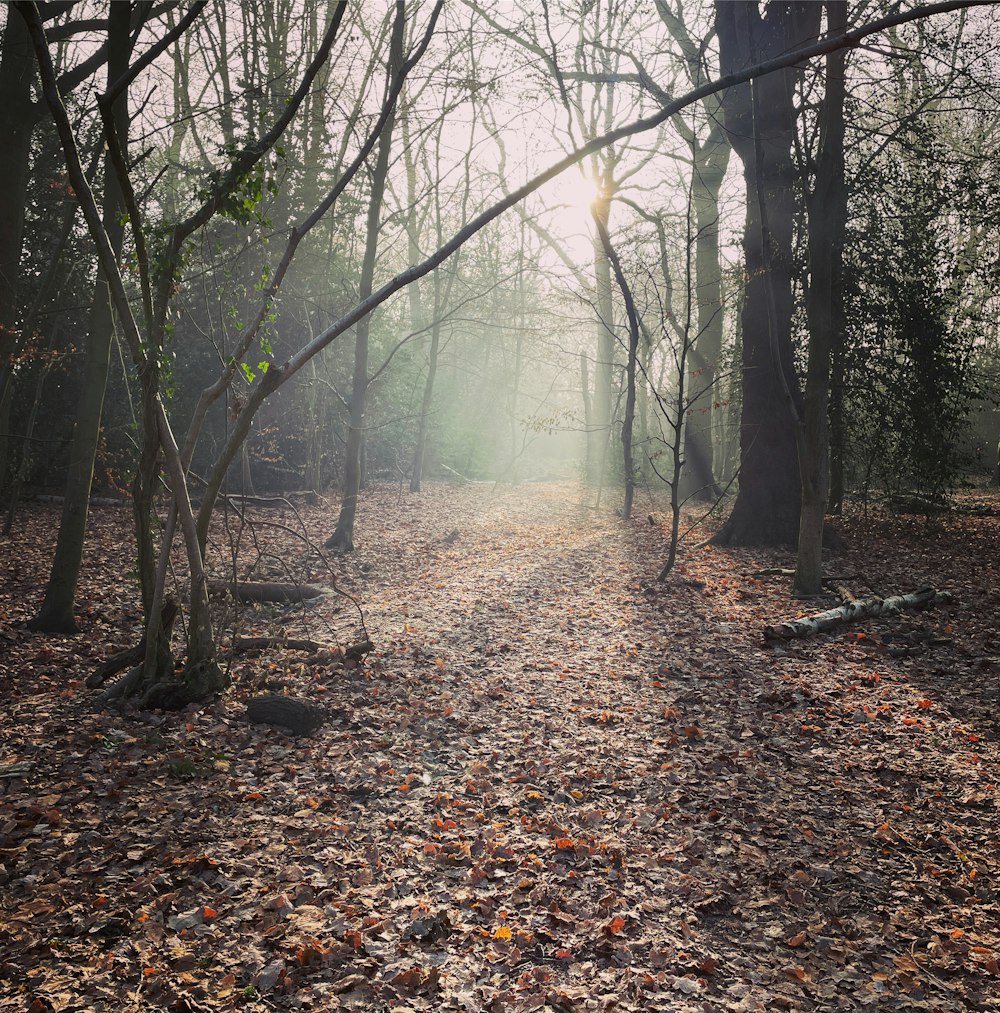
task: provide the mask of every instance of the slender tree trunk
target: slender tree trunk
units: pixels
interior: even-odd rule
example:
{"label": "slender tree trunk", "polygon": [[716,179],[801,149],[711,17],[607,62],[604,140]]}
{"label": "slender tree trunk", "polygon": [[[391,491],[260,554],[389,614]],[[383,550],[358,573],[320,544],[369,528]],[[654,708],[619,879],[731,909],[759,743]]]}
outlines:
{"label": "slender tree trunk", "polygon": [[[417,425],[418,429],[412,464],[409,491],[415,494],[421,492],[424,461],[428,432],[428,417],[432,402],[440,330],[437,315],[437,295],[439,288],[435,284],[435,316],[433,322],[428,367]],[[410,212],[407,226],[409,263],[416,264],[422,259],[420,244],[420,223],[417,212],[418,205],[416,152],[411,142],[409,109],[404,109],[401,118],[403,153],[407,177],[407,199]],[[411,331],[417,331],[426,326],[421,283],[417,281],[408,287]]]}
{"label": "slender tree trunk", "polygon": [[34,76],[35,60],[31,43],[24,20],[10,9],[7,16],[0,61],[0,135],[3,139],[3,151],[0,160],[0,490],[5,486],[9,454],[9,439],[13,385],[13,356],[19,343],[18,316],[18,292],[32,130],[36,122],[36,111],[31,98],[31,87]]}
{"label": "slender tree trunk", "polygon": [[42,402],[44,385],[53,363],[52,353],[59,335],[60,328],[58,319],[51,327],[44,361],[39,368],[33,397],[24,433],[24,443],[16,469],[13,475],[3,527],[3,536],[10,536],[23,482],[29,473],[32,457],[31,448],[40,407]]}
{"label": "slender tree trunk", "polygon": [[581,399],[583,412],[585,442],[585,476],[589,476],[590,463],[592,459],[593,447],[593,419],[594,415],[592,394],[590,386],[590,379],[586,352],[582,349],[579,354]]}
{"label": "slender tree trunk", "polygon": [[[362,477],[361,455],[369,377],[368,373],[369,337],[371,314],[367,314],[356,323],[355,352],[349,427],[346,444],[344,478],[341,509],[335,531],[326,541],[325,546],[339,552],[354,551],[353,536]],[[366,229],[366,243],[359,285],[359,303],[365,300],[372,294],[381,212],[390,158],[392,137],[396,118],[394,110],[389,113],[380,135],[378,152],[372,178]],[[403,35],[405,20],[402,4],[398,3],[390,45],[390,82],[397,75],[402,64]]]}
{"label": "slender tree trunk", "polygon": [[830,403],[828,412],[830,432],[830,495],[829,512],[838,515],[842,512],[845,492],[844,466],[846,449],[846,430],[844,414],[845,357],[844,330],[842,326],[839,332],[835,334],[831,357]]}
{"label": "slender tree trunk", "polygon": [[[599,487],[603,482],[603,474],[610,429],[613,422],[612,416],[615,346],[612,290],[611,265],[599,235],[594,236],[594,258],[597,322],[597,353],[595,363],[591,421],[588,427],[588,482]],[[603,192],[593,204],[592,212],[598,228],[608,230],[612,192]]]}
{"label": "slender tree trunk", "polygon": [[410,493],[420,493],[429,431],[429,419],[433,404],[434,385],[436,377],[440,337],[440,322],[436,315],[432,325],[428,367],[421,404],[418,432],[411,475]]}
{"label": "slender tree trunk", "polygon": [[[32,629],[57,633],[74,633],[78,630],[74,614],[76,590],[82,562],[94,466],[99,439],[114,327],[114,320],[107,278],[102,270],[98,269],[87,333],[83,374],[70,453],[62,513],[54,558],[42,605],[38,614],[28,625]],[[108,81],[113,82],[127,70],[131,52],[130,3],[119,3],[111,6],[108,23]],[[125,202],[109,155],[105,160],[103,225],[115,255],[120,256],[124,231],[120,218]],[[128,103],[127,90],[114,101],[113,116],[121,150],[127,153]]]}
{"label": "slender tree trunk", "polygon": [[595,226],[605,254],[612,269],[624,303],[629,326],[629,342],[626,369],[626,402],[621,436],[623,451],[623,469],[625,486],[622,516],[627,520],[631,518],[635,488],[635,469],[633,451],[633,431],[635,414],[637,361],[640,332],[639,320],[632,292],[606,229],[595,213]]}
{"label": "slender tree trunk", "polygon": [[[725,125],[734,149],[743,162],[747,204],[744,238],[747,284],[742,316],[743,357],[742,376],[743,403],[740,438],[741,464],[739,491],[732,513],[713,541],[727,545],[794,544],[799,531],[800,491],[794,419],[789,407],[802,411],[791,345],[792,289],[792,238],[795,207],[795,167],[791,152],[796,129],[795,83],[798,72],[790,69],[763,76],[755,82],[759,101],[753,102],[750,84],[729,88],[724,97]],[[770,5],[762,19],[756,0],[717,1],[716,20],[723,73],[730,73],[804,44],[818,34],[822,5],[799,1]]]}
{"label": "slender tree trunk", "polygon": [[526,228],[523,217],[520,223],[520,243],[518,253],[518,280],[517,284],[518,302],[518,318],[515,335],[514,359],[510,385],[509,415],[511,454],[510,481],[513,486],[519,483],[519,461],[521,450],[519,438],[519,427],[517,414],[523,366],[523,348],[526,324],[526,288],[524,255],[526,239]]}
{"label": "slender tree trunk", "polygon": [[[808,202],[810,284],[807,299],[809,334],[808,364],[799,450],[801,481],[801,513],[794,589],[801,594],[819,594],[822,588],[822,550],[824,523],[830,488],[828,414],[831,351],[843,335],[843,250],[847,219],[847,195],[844,176],[844,105],[846,52],[842,50],[826,56],[825,94],[820,113],[820,143],[814,188]],[[841,31],[847,27],[847,0],[826,0],[829,31]]]}

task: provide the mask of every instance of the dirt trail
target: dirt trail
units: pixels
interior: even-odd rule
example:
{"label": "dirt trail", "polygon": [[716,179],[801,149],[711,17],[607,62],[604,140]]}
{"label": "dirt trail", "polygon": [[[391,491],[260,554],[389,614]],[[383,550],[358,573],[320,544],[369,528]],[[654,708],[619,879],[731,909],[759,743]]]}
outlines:
{"label": "dirt trail", "polygon": [[[12,738],[1,760],[30,757],[38,776],[8,783],[7,866],[0,933],[0,996],[44,998],[60,1009],[186,1008],[412,1010],[991,1010],[997,1007],[996,725],[956,718],[932,662],[890,660],[847,633],[775,650],[758,638],[762,624],[796,610],[786,591],[739,575],[778,558],[698,551],[667,586],[652,585],[663,548],[658,530],[579,507],[579,489],[556,485],[513,490],[432,488],[418,499],[380,489],[366,496],[358,553],[339,564],[339,581],[362,601],[376,649],[363,670],[304,670],[278,656],[245,662],[233,693],[212,707],[180,716],[93,716],[71,696],[59,701],[44,682],[13,705],[44,751]],[[294,691],[324,701],[332,721],[313,738],[296,741],[241,721],[242,705],[271,663]],[[330,515],[317,510],[306,516],[318,542]],[[313,634],[324,616],[303,613]]]}

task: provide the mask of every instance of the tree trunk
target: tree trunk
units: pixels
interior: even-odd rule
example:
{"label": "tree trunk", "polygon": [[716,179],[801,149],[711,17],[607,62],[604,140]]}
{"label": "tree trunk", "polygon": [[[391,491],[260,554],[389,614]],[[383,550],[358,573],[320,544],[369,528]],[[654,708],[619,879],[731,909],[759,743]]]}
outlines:
{"label": "tree trunk", "polygon": [[31,99],[31,87],[34,76],[35,61],[31,42],[23,19],[10,8],[6,21],[0,65],[0,132],[4,146],[0,164],[0,490],[6,485],[12,392],[13,357],[18,343],[18,287],[27,191],[31,138],[36,119],[36,111]]}
{"label": "tree trunk", "polygon": [[409,488],[411,493],[420,493],[429,431],[429,420],[433,402],[434,385],[436,377],[440,337],[440,322],[438,315],[437,298],[435,298],[435,318],[432,325],[428,367],[421,404],[420,415],[418,422],[418,433]]}
{"label": "tree trunk", "polygon": [[[799,467],[801,479],[801,508],[797,564],[793,587],[800,594],[819,594],[822,588],[822,548],[825,516],[830,490],[828,410],[832,348],[843,337],[843,251],[847,220],[847,195],[844,177],[844,105],[846,54],[843,50],[827,55],[824,98],[820,113],[820,133],[815,185],[808,199],[808,238],[810,281],[807,297],[809,341],[805,396],[799,444]],[[831,32],[846,29],[847,0],[826,0],[828,27]]]}
{"label": "tree trunk", "polygon": [[828,412],[830,432],[830,476],[829,513],[838,515],[842,512],[845,493],[844,467],[846,450],[846,429],[844,413],[845,373],[845,331],[842,325],[840,333],[835,333],[831,357],[830,402]]}
{"label": "tree trunk", "polygon": [[[43,602],[38,615],[28,625],[31,629],[56,633],[74,633],[78,630],[74,614],[76,590],[82,561],[95,459],[100,435],[114,324],[108,280],[99,268],[89,318],[84,368],[69,461],[62,513],[54,558]],[[131,52],[130,3],[112,4],[108,21],[108,82],[112,83],[127,70]],[[110,156],[105,156],[103,226],[116,257],[120,256],[124,232],[120,216],[124,206],[123,196]],[[121,151],[126,155],[129,120],[127,89],[114,102],[113,115]]]}
{"label": "tree trunk", "polygon": [[[368,385],[368,343],[371,313],[357,321],[350,418],[345,455],[345,468],[341,508],[335,532],[326,540],[325,547],[344,553],[354,551],[353,535],[362,476],[361,455]],[[379,138],[379,148],[372,178],[366,229],[366,243],[359,285],[359,302],[363,302],[372,294],[382,203],[386,185],[395,119],[394,107],[387,117]],[[387,88],[400,71],[405,20],[402,10],[398,10],[393,26],[390,47],[390,64]]]}
{"label": "tree trunk", "polygon": [[[612,418],[615,346],[613,313],[611,265],[598,233],[594,236],[594,259],[597,323],[597,351],[594,369],[594,384],[591,408],[591,419],[588,428],[588,463],[587,476],[589,484],[600,486],[603,482],[603,472]],[[596,225],[607,233],[609,221],[611,200],[613,196],[611,181],[593,203],[592,211]]]}
{"label": "tree trunk", "polygon": [[595,226],[606,257],[613,270],[626,310],[629,327],[629,340],[626,373],[626,403],[621,436],[623,451],[623,467],[625,487],[622,516],[627,520],[631,518],[635,487],[635,470],[633,452],[633,433],[636,399],[636,375],[640,330],[639,320],[632,292],[606,229],[595,212]]}
{"label": "tree trunk", "polygon": [[[747,283],[742,316],[743,359],[742,363],[743,403],[740,436],[740,489],[731,515],[713,541],[724,545],[793,544],[798,536],[800,491],[793,417],[787,399],[801,410],[791,343],[792,289],[792,241],[796,172],[791,152],[796,126],[794,87],[799,71],[787,69],[757,79],[758,101],[754,103],[750,84],[727,89],[723,102],[726,129],[733,147],[743,162],[747,201],[744,238]],[[715,6],[723,74],[730,73],[804,44],[818,34],[822,5],[802,1],[768,5],[767,15],[761,18],[756,0],[720,1]],[[760,210],[768,216],[766,237]]]}
{"label": "tree trunk", "polygon": [[723,314],[719,252],[719,194],[731,151],[720,125],[715,125],[707,141],[696,150],[692,194],[696,224],[695,251],[695,278],[698,333],[694,343],[692,359],[695,371],[691,379],[692,396],[685,419],[684,476],[681,487],[682,498],[716,499],[722,493],[717,481],[713,449],[713,436],[719,417],[713,406],[720,400],[716,380],[723,339]]}

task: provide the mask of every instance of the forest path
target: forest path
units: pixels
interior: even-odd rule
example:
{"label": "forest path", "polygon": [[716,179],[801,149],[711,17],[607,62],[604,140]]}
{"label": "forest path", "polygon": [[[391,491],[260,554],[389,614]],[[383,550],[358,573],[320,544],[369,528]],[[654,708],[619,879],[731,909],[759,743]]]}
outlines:
{"label": "forest path", "polygon": [[[854,524],[857,551],[841,563],[904,591],[934,579],[957,592],[954,607],[816,638],[775,648],[763,645],[761,627],[800,609],[781,582],[754,581],[745,572],[787,561],[787,554],[702,550],[682,554],[676,575],[656,585],[664,541],[658,528],[583,507],[575,484],[507,488],[430,486],[420,497],[382,486],[364,494],[355,554],[336,563],[339,583],[362,603],[375,648],[361,668],[303,664],[283,650],[238,659],[233,690],[212,705],[178,715],[94,713],[80,687],[108,635],[102,624],[135,596],[120,578],[126,511],[96,511],[84,593],[90,605],[80,637],[42,639],[11,624],[32,607],[31,575],[53,531],[53,510],[38,510],[0,582],[0,640],[6,651],[9,729],[1,745],[0,1000],[63,1010],[177,1008],[525,1011],[984,1010],[998,1009],[997,715],[986,686],[1000,613],[996,518],[964,519],[922,533],[906,523]],[[298,739],[245,722],[244,702],[273,679],[326,705],[331,720],[312,737]],[[878,634],[913,626],[947,632],[955,644],[909,658],[891,658]],[[353,616],[336,598],[283,618],[288,634],[320,638]],[[301,543],[263,525],[253,543],[277,567],[302,558]],[[331,510],[323,506],[302,512],[315,543],[330,531]],[[274,629],[267,612],[247,614],[259,633]]]}
{"label": "forest path", "polygon": [[[759,639],[763,623],[799,610],[786,592],[740,576],[762,564],[756,554],[701,551],[664,587],[651,584],[662,554],[661,532],[580,507],[575,486],[469,491],[451,500],[447,523],[460,531],[453,548],[430,543],[425,564],[389,586],[370,616],[385,647],[373,668],[406,712],[389,755],[410,778],[409,799],[472,799],[474,818],[494,823],[485,852],[467,858],[474,889],[467,902],[480,916],[508,912],[486,931],[511,926],[516,944],[487,958],[510,971],[563,954],[559,966],[585,995],[618,994],[626,981],[637,1009],[681,1009],[706,993],[722,999],[726,1009],[819,1008],[848,992],[857,1004],[891,1008],[970,1009],[994,991],[970,940],[989,942],[993,894],[983,878],[977,888],[988,907],[955,908],[973,894],[996,857],[982,850],[953,869],[955,855],[973,851],[940,830],[944,823],[985,845],[996,806],[983,778],[968,779],[980,738],[941,710],[932,732],[925,692],[899,664],[857,648],[856,634],[773,649]],[[437,831],[418,821],[412,831],[455,862],[454,847],[480,838],[474,822],[451,815]],[[935,988],[931,968],[963,979],[959,994]]]}

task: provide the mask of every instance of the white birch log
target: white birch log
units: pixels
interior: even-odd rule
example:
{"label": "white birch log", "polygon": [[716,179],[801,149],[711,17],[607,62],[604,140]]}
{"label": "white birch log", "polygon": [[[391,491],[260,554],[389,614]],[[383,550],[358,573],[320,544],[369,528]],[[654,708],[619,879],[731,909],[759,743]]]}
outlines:
{"label": "white birch log", "polygon": [[940,592],[932,588],[926,588],[908,594],[884,598],[871,598],[847,602],[840,607],[764,628],[764,639],[785,640],[808,637],[845,625],[854,621],[871,617],[896,615],[904,611],[927,608],[950,602],[953,596],[947,592]]}

